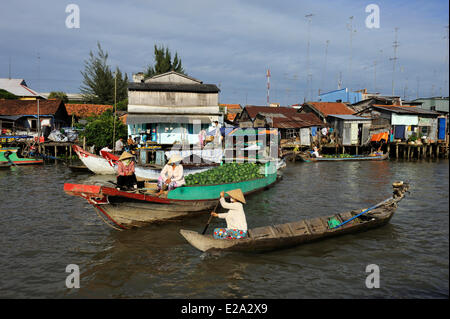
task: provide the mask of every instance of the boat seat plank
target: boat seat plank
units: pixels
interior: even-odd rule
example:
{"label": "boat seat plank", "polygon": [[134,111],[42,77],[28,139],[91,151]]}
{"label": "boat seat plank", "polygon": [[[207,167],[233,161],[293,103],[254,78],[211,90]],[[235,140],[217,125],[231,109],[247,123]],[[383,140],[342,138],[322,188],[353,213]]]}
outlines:
{"label": "boat seat plank", "polygon": [[307,235],[311,234],[311,233],[308,228],[308,226],[304,220],[296,222],[293,222],[288,224],[290,228],[293,235],[296,236]]}
{"label": "boat seat plank", "polygon": [[327,228],[320,217],[318,217],[306,221],[307,225],[308,223],[309,228],[313,234],[320,233],[327,231]]}
{"label": "boat seat plank", "polygon": [[293,235],[290,228],[288,223],[284,224],[276,225],[272,226],[274,232],[277,237],[290,237]]}
{"label": "boat seat plank", "polygon": [[353,217],[352,213],[350,212],[346,212],[344,213],[340,213],[338,214],[342,220],[343,222],[347,220],[348,220]]}
{"label": "boat seat plank", "polygon": [[251,229],[248,230],[249,236],[250,237],[254,239],[270,238],[274,238],[276,237],[274,231],[271,226],[267,226],[263,227],[259,227]]}

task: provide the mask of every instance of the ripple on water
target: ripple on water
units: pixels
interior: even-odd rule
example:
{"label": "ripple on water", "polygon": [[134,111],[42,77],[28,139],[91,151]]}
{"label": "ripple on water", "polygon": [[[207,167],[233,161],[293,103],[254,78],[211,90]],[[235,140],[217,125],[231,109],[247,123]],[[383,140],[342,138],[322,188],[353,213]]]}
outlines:
{"label": "ripple on water", "polygon": [[[449,249],[448,184],[448,161],[414,163],[408,162],[383,161],[376,163],[289,163],[284,172],[285,178],[270,190],[253,195],[245,206],[248,224],[252,227],[276,224],[370,206],[386,197],[391,191],[391,183],[396,180],[411,181],[411,193],[401,203],[390,224],[369,232],[354,234],[292,248],[261,254],[222,253],[216,254],[203,254],[185,242],[179,233],[180,228],[203,230],[207,216],[201,216],[181,222],[122,232],[118,232],[106,227],[84,200],[64,194],[63,187],[64,182],[80,183],[111,180],[110,176],[103,177],[73,173],[61,164],[22,168],[0,173],[0,208],[1,256],[0,273],[9,275],[0,278],[0,297],[27,298],[254,298],[448,298],[448,253]],[[74,291],[65,289],[66,266],[73,263],[81,267],[81,289]],[[365,288],[366,268],[370,263],[380,266],[381,289]],[[222,221],[214,219],[208,230],[224,225]]]}

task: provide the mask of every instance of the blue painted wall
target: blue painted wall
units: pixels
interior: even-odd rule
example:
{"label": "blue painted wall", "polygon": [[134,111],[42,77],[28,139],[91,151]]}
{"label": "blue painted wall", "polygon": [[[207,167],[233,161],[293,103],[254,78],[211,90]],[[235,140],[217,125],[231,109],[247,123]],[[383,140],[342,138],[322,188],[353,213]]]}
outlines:
{"label": "blue painted wall", "polygon": [[322,94],[318,96],[318,101],[325,102],[335,102],[339,100],[340,100],[345,103],[352,103],[350,104],[356,103],[362,100],[362,94],[359,92],[351,92],[346,88],[342,89],[328,92]]}

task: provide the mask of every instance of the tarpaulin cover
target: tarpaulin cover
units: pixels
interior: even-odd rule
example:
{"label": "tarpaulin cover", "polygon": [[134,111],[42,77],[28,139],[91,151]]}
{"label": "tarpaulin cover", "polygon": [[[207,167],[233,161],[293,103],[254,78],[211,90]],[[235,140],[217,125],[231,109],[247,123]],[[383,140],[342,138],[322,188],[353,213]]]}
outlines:
{"label": "tarpaulin cover", "polygon": [[380,132],[382,133],[375,134],[372,136],[371,141],[380,142],[378,141],[385,140],[385,142],[387,142],[389,137],[389,133],[387,132]]}

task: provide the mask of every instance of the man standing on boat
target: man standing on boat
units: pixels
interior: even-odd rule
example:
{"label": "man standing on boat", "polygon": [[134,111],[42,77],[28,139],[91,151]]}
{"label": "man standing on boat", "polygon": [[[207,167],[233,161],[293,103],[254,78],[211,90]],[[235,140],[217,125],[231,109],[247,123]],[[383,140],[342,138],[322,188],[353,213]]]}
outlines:
{"label": "man standing on boat", "polygon": [[120,138],[116,141],[115,146],[115,151],[117,154],[122,152],[124,147],[125,146],[123,142],[123,138]]}
{"label": "man standing on boat", "polygon": [[169,160],[167,164],[163,167],[157,184],[159,191],[155,196],[160,196],[166,189],[170,191],[171,190],[177,187],[179,187],[185,184],[184,174],[183,171],[183,167],[180,162],[181,162],[182,158],[180,155],[173,155]]}
{"label": "man standing on boat", "polygon": [[211,212],[211,216],[222,218],[226,220],[227,224],[227,228],[218,228],[214,229],[213,237],[217,239],[239,239],[247,237],[247,224],[244,210],[242,205],[246,203],[243,193],[242,193],[241,189],[236,189],[226,192],[231,198],[231,202],[229,203],[225,200],[223,190],[220,194],[220,203],[222,207],[230,210],[226,213],[218,214],[215,212]]}

